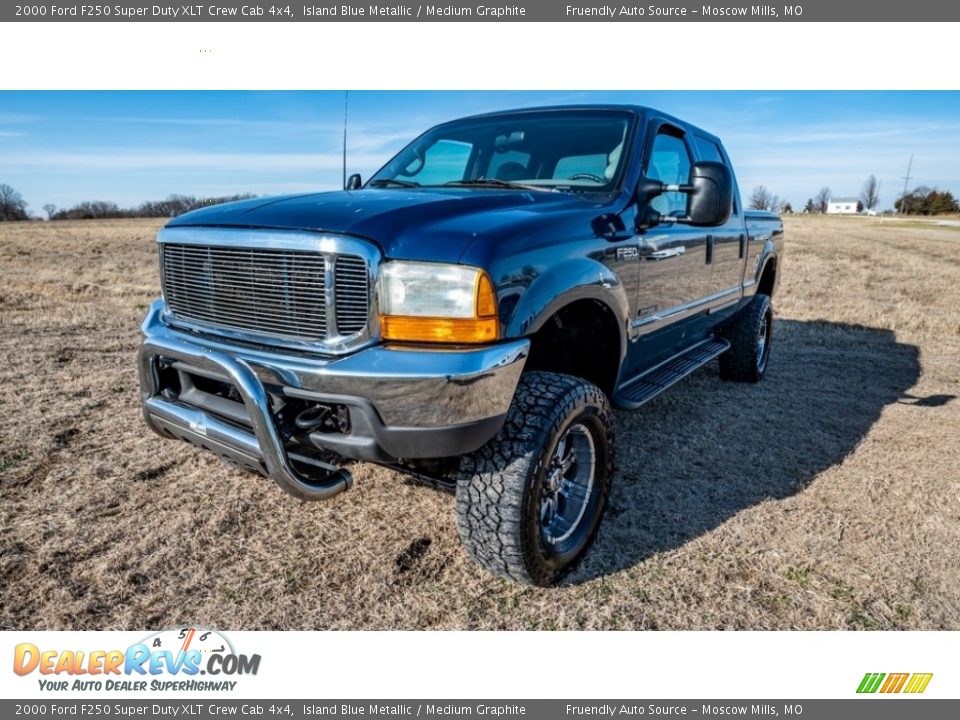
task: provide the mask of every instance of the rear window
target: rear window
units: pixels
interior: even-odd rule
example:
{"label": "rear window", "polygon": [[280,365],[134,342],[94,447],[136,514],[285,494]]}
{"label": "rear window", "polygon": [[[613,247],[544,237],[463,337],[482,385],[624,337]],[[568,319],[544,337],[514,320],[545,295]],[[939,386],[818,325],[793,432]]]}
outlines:
{"label": "rear window", "polygon": [[530,155],[519,151],[510,150],[494,154],[489,163],[486,173],[487,177],[511,181],[519,177],[527,177],[530,166]]}
{"label": "rear window", "polygon": [[588,155],[570,156],[562,158],[558,161],[553,174],[554,179],[569,179],[579,174],[586,174],[603,177],[608,165],[608,154],[592,154]]}

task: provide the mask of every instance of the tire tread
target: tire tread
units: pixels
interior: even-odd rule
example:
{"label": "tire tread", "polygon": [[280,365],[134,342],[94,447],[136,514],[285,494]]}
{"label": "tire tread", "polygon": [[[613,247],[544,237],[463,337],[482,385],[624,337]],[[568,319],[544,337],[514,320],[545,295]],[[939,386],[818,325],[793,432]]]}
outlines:
{"label": "tire tread", "polygon": [[757,336],[763,316],[770,310],[770,297],[763,294],[757,294],[749,304],[733,320],[724,330],[723,335],[730,343],[731,347],[719,357],[720,374],[722,379],[732,381],[757,383],[765,373],[758,371],[756,360],[757,344]]}
{"label": "tire tread", "polygon": [[528,510],[525,504],[532,501],[526,490],[535,477],[545,450],[568,416],[586,407],[594,405],[607,436],[607,467],[598,469],[598,479],[602,484],[601,513],[609,488],[609,480],[612,473],[613,437],[610,412],[606,397],[599,388],[577,377],[550,372],[530,372],[522,375],[504,425],[494,438],[480,449],[462,458],[457,485],[457,510],[459,534],[466,551],[479,564],[497,575],[530,585],[548,585],[556,581],[561,573],[554,573],[537,561],[524,530],[524,519]]}

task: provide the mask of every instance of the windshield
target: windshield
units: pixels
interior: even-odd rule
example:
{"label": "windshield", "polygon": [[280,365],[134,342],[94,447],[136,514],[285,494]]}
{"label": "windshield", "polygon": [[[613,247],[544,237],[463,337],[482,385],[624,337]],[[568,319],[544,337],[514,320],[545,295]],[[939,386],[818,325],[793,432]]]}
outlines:
{"label": "windshield", "polygon": [[628,139],[633,114],[624,111],[572,110],[566,111],[525,112],[461,120],[433,128],[405,148],[371,179],[369,185],[376,187],[408,187],[469,186],[496,188],[545,189],[599,192],[612,190],[618,185],[625,160],[624,146]]}

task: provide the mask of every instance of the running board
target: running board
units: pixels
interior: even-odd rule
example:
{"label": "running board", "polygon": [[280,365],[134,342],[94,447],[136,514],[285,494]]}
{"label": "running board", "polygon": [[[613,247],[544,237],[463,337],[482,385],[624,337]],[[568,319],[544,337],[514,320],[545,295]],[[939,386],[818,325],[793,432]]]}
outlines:
{"label": "running board", "polygon": [[616,390],[612,399],[614,405],[619,409],[630,410],[636,409],[654,398],[693,372],[726,351],[731,346],[727,340],[717,337],[710,337],[622,384]]}

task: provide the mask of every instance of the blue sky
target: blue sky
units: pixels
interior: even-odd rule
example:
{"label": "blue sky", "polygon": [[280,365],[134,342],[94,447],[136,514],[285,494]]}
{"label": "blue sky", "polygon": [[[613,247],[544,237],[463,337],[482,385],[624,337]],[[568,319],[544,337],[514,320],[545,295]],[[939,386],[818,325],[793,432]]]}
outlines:
{"label": "blue sky", "polygon": [[[206,196],[240,193],[273,194],[335,189],[341,182],[343,91],[253,92],[128,92],[0,92],[0,182],[16,187],[39,216],[44,202],[64,207],[85,200],[112,200],[125,207],[176,193]],[[720,136],[729,150],[744,194],[759,183],[798,207],[824,184],[837,196],[856,195],[871,172],[881,180],[881,208],[891,207],[901,191],[908,158],[915,155],[911,185],[924,184],[960,194],[960,92],[648,91],[615,92],[601,91],[367,91],[350,93],[348,171],[369,175],[414,136],[435,123],[467,114],[514,107],[585,102],[617,102],[650,105],[684,118]]]}

